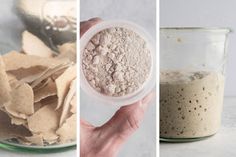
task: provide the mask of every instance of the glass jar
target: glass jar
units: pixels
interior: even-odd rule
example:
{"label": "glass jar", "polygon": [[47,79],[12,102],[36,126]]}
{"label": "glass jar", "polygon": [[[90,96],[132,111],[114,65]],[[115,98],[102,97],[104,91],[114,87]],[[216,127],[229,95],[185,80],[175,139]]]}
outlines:
{"label": "glass jar", "polygon": [[[13,1],[6,1],[2,7],[3,11],[3,16],[0,15],[1,26],[0,35],[2,37],[0,40],[0,54],[3,55],[13,50],[17,50],[20,52],[22,49],[22,31],[26,30],[38,37],[47,45],[56,51],[58,45],[69,42],[76,42],[76,0],[70,0],[66,1],[62,0],[43,0],[37,1],[25,0]],[[49,142],[45,142],[40,133],[38,137],[31,135],[33,134],[25,123],[13,123],[13,120],[17,120],[18,117],[16,117],[6,110],[4,104],[8,103],[6,100],[4,103],[2,96],[0,103],[0,148],[12,150],[43,152],[64,151],[68,149],[74,149],[76,146],[76,139],[67,142],[60,142],[56,141]],[[1,56],[0,57],[0,78],[1,76],[0,83],[11,80],[6,80],[7,76],[6,77],[7,72]],[[55,128],[53,134],[49,134],[47,138],[50,139],[56,139],[55,134]],[[19,120],[27,121],[28,116]],[[41,117],[40,120],[45,121],[46,118]],[[28,142],[27,137],[30,141],[35,140],[34,142]],[[3,84],[9,88],[10,88],[8,84]],[[15,60],[16,64],[19,60]],[[56,123],[52,125],[58,125]],[[40,142],[38,142],[40,137]],[[35,108],[34,112],[36,112]]]}
{"label": "glass jar", "polygon": [[67,42],[76,42],[76,0],[66,0],[68,1],[60,0],[42,0],[33,2],[30,0],[20,0],[15,3],[16,7],[15,7],[17,15],[18,15],[24,24],[27,30],[31,32],[36,35],[43,40],[45,44],[46,44],[54,50],[57,51],[57,46]]}
{"label": "glass jar", "polygon": [[226,57],[227,37],[230,30],[226,28],[161,28],[160,33],[160,140],[172,142],[195,141],[215,134],[220,126],[224,92],[225,68]]}

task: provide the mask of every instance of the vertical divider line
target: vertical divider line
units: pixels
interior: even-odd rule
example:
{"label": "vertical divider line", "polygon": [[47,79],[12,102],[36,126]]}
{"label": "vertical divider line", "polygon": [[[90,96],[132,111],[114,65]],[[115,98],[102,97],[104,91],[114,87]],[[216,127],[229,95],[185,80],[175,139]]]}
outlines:
{"label": "vertical divider line", "polygon": [[77,55],[76,54],[77,59],[76,57],[77,63],[77,93],[76,91],[77,95],[77,157],[81,156],[80,155],[80,0],[76,0],[77,3],[76,3],[77,21],[76,20],[77,25],[76,27],[77,29],[76,46],[77,44],[76,49],[76,53]]}
{"label": "vertical divider line", "polygon": [[160,66],[159,62],[160,62],[159,58],[160,54],[160,43],[159,39],[160,21],[160,7],[159,9],[160,4],[160,0],[157,0],[156,3],[156,156],[159,157],[160,155],[160,150],[159,133],[159,128],[160,130],[159,124],[159,120],[160,116],[159,115],[160,111],[159,104],[159,95],[160,87],[159,83],[160,79],[159,76],[160,70]]}

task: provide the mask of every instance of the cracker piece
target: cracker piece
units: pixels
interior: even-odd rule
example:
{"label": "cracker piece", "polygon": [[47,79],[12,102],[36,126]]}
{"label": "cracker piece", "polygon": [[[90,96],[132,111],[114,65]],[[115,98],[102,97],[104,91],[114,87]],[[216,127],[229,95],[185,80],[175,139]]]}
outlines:
{"label": "cracker piece", "polygon": [[55,83],[51,80],[50,80],[45,87],[44,87],[40,89],[35,91],[34,94],[34,102],[39,102],[41,100],[46,98],[50,96],[56,95],[57,91]]}
{"label": "cracker piece", "polygon": [[64,63],[66,64],[61,64],[54,67],[49,68],[42,73],[40,77],[31,83],[31,86],[34,88],[44,80],[46,79],[55,73],[70,66],[72,64],[70,63]]}
{"label": "cracker piece", "polygon": [[[11,120],[11,124],[18,125],[24,125],[25,126],[27,122],[26,119],[21,118],[17,117],[16,117],[8,112],[4,107],[0,109],[2,111],[8,115]],[[25,117],[27,116],[25,115],[24,115]]]}
{"label": "cracker piece", "polygon": [[65,43],[65,44],[58,46],[58,49],[60,53],[59,54],[56,58],[60,59],[63,58],[67,58],[71,61],[75,63],[76,63],[76,43]]}
{"label": "cracker piece", "polygon": [[34,105],[33,100],[34,96],[33,95],[33,91],[31,87],[27,84],[25,83],[23,83],[17,87],[16,88],[12,90],[11,94],[12,98],[11,101],[4,105],[6,110],[11,114],[16,117],[23,118],[24,120],[25,116],[24,118],[20,116],[20,117],[18,116],[22,114],[26,115],[30,115],[34,113]]}
{"label": "cracker piece", "polygon": [[59,137],[55,132],[56,131],[51,131],[47,132],[44,132],[43,135],[43,140],[48,143],[51,144],[57,142]]}
{"label": "cracker piece", "polygon": [[17,80],[15,76],[7,72],[8,82],[11,83],[9,82],[13,81]]}
{"label": "cracker piece", "polygon": [[30,68],[36,66],[40,66],[48,68],[51,67],[65,63],[67,63],[70,61],[67,59],[61,59],[49,58],[45,58],[31,55],[27,55],[14,51],[10,51],[12,52],[7,53],[1,57],[3,57],[3,60],[6,66],[6,71],[10,71],[15,70],[22,68],[26,68],[24,69]]}
{"label": "cracker piece", "polygon": [[47,68],[40,66],[35,66],[30,68],[24,69],[26,68],[21,68],[16,70],[8,71],[8,73],[13,75],[13,77],[14,75],[16,79],[21,81],[23,82],[30,83],[37,79]]}
{"label": "cracker piece", "polygon": [[76,93],[75,96],[74,94],[70,103],[71,106],[70,111],[72,113],[76,113],[77,111],[77,102],[76,98],[77,100]]}
{"label": "cracker piece", "polygon": [[59,136],[59,143],[65,143],[73,141],[77,140],[76,139],[76,114],[73,114],[72,116],[68,118],[65,122],[56,132]]}
{"label": "cracker piece", "polygon": [[27,122],[26,119],[24,119],[12,116],[13,115],[9,115],[9,116],[11,119],[11,124],[20,125],[26,125]]}
{"label": "cracker piece", "polygon": [[27,31],[24,31],[22,34],[22,48],[24,52],[25,53],[29,55],[33,55],[43,57],[52,57],[53,53],[54,54],[56,53],[53,51],[48,47],[37,37],[31,33]]}
{"label": "cracker piece", "polygon": [[5,70],[5,65],[1,56],[0,57],[0,107],[2,106],[9,101],[10,101],[11,97],[10,91],[11,93],[11,88],[9,83],[7,74]]}
{"label": "cracker piece", "polygon": [[42,88],[43,88],[52,80],[49,76],[49,78],[47,78],[43,80],[39,83],[33,88],[34,92],[41,89]]}
{"label": "cracker piece", "polygon": [[62,113],[60,118],[60,122],[59,125],[61,126],[63,124],[67,117],[70,111],[69,112],[70,107],[70,103],[72,99],[75,94],[76,90],[76,79],[74,79],[71,83],[69,91],[66,97],[65,98],[63,105]]}
{"label": "cracker piece", "polygon": [[65,70],[65,72],[59,77],[55,80],[57,89],[58,103],[57,107],[56,109],[60,108],[63,103],[67,93],[68,93],[71,81],[75,79],[76,75],[76,65],[74,65]]}
{"label": "cracker piece", "polygon": [[36,102],[35,104],[34,102],[34,111],[36,112],[44,105],[40,102]]}
{"label": "cracker piece", "polygon": [[51,134],[57,130],[59,124],[59,120],[60,116],[59,112],[55,111],[55,105],[53,104],[50,104],[46,105],[41,108],[31,116],[27,119],[29,130],[33,132],[38,134],[40,133],[44,136],[43,137],[48,135],[49,133]]}
{"label": "cracker piece", "polygon": [[20,126],[14,125],[11,124],[11,120],[7,114],[2,111],[0,111],[0,138],[1,140],[12,139],[10,138],[21,136],[19,137],[30,136],[32,135],[30,131],[28,129],[21,125]]}
{"label": "cracker piece", "polygon": [[43,136],[40,134],[33,134],[33,136],[27,137],[24,138],[30,143],[30,145],[34,144],[35,145],[43,146],[44,144],[43,140]]}

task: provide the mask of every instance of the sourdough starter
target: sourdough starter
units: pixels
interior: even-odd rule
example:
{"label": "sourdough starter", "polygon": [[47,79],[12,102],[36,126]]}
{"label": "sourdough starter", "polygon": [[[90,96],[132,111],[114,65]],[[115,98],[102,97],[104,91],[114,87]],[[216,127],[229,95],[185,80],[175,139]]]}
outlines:
{"label": "sourdough starter", "polygon": [[167,71],[162,71],[160,78],[161,81],[160,86],[160,136],[163,138],[189,138],[202,137],[212,135],[216,133],[220,125],[222,108],[223,99],[224,79],[223,75],[212,72],[189,72]]}

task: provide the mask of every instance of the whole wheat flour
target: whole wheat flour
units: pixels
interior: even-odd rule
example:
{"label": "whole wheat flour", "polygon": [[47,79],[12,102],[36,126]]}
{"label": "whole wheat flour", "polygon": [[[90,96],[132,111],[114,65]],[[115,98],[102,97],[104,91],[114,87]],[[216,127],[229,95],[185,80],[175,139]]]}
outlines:
{"label": "whole wheat flour", "polygon": [[113,28],[105,29],[94,36],[88,43],[83,52],[82,64],[83,71],[86,78],[90,85],[97,91],[103,94],[117,97],[126,95],[134,92],[141,88],[147,79],[150,73],[151,67],[151,56],[150,51],[145,40],[133,31],[125,28],[115,27]]}

